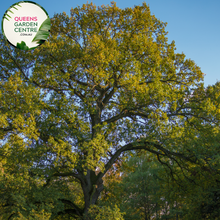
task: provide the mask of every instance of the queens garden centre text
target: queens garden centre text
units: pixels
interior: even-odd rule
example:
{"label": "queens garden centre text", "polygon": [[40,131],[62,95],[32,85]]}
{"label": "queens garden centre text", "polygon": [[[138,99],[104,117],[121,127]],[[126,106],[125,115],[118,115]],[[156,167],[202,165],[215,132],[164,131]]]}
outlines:
{"label": "queens garden centre text", "polygon": [[37,29],[38,23],[39,22],[35,22],[33,21],[37,21],[37,17],[16,17],[13,19],[17,22],[14,23],[15,28],[14,31],[17,32],[37,32],[38,28]]}

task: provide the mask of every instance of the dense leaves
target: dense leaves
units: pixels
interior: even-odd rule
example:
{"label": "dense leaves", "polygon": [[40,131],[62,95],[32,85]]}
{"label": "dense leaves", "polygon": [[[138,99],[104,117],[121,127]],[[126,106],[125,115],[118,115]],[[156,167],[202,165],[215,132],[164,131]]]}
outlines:
{"label": "dense leaves", "polygon": [[[202,176],[204,169],[210,176],[209,180],[213,188],[203,187],[208,199],[199,206],[205,213],[201,218],[215,212],[218,206],[219,160],[219,88],[219,83],[205,89],[202,82],[203,74],[198,66],[191,59],[186,59],[184,54],[175,53],[175,42],[168,43],[165,28],[166,24],[155,18],[146,4],[132,8],[120,9],[112,2],[112,6],[97,7],[90,3],[71,10],[70,16],[65,13],[55,15],[51,20],[51,33],[47,41],[35,50],[24,51],[13,48],[0,36],[0,128],[1,146],[0,150],[1,172],[1,188],[0,211],[4,219],[122,219],[119,208],[111,205],[103,206],[99,205],[100,195],[104,188],[103,177],[105,182],[114,163],[130,156],[128,152],[143,150],[147,156],[151,153],[167,170],[165,177],[169,176],[175,182],[187,184],[192,174],[200,180],[208,178]],[[158,202],[148,196],[147,191],[138,192],[140,197],[149,199],[151,214],[155,212]],[[151,175],[145,172],[143,183],[159,198],[152,184],[153,178],[148,182],[145,177]],[[109,213],[106,218],[103,213]],[[177,199],[178,204],[183,202]]]}

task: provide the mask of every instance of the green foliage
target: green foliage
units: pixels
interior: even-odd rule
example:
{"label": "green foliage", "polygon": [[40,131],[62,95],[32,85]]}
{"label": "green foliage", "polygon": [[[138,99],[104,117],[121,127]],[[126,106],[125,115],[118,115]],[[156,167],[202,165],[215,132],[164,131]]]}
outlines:
{"label": "green foliage", "polygon": [[[154,156],[149,154],[142,153],[142,155],[138,156],[133,154],[127,161],[123,163],[121,171],[121,181],[116,181],[107,187],[106,191],[104,191],[102,195],[101,204],[117,204],[122,211],[126,213],[124,217],[126,219],[159,219],[165,215],[161,214],[166,212],[167,196],[164,192],[165,180],[160,174],[165,172],[164,168],[156,161]],[[118,193],[110,193],[112,189],[113,192],[120,192]]]}
{"label": "green foliage", "polygon": [[167,167],[157,161],[153,155],[142,153],[128,158],[119,169],[120,175],[120,179],[115,178],[118,171],[110,176],[114,179],[111,181],[107,176],[108,183],[106,188],[103,192],[101,198],[100,205],[110,206],[113,204],[117,204],[122,212],[125,212],[124,219],[128,220],[131,219],[180,219],[184,220],[201,219],[218,219],[220,214],[219,211],[219,172],[210,172],[209,168],[197,167],[195,173],[195,166],[188,169],[188,174],[186,177],[179,167],[172,163],[172,174]]}
{"label": "green foliage", "polygon": [[[154,174],[158,168],[160,176],[164,181],[171,178],[178,184],[173,186],[176,192],[170,195],[173,213],[178,211],[174,202],[182,209],[183,217],[188,210],[188,216],[198,210],[201,218],[210,217],[212,212],[217,213],[218,202],[212,203],[218,196],[217,190],[219,178],[219,154],[220,84],[203,88],[203,74],[198,66],[191,59],[186,59],[184,54],[175,53],[175,42],[168,43],[165,28],[166,24],[151,15],[149,7],[145,4],[133,8],[119,9],[114,2],[109,6],[97,7],[91,3],[71,10],[70,16],[65,13],[55,15],[51,20],[51,34],[44,44],[34,50],[17,50],[6,43],[1,33],[0,38],[0,139],[1,184],[0,211],[5,219],[10,218],[82,219],[89,213],[93,219],[105,218],[103,213],[110,213],[106,218],[122,219],[118,208],[111,206],[111,202],[106,199],[106,206],[99,205],[100,195],[104,188],[103,181],[107,189],[113,185],[108,197],[116,192],[115,199],[120,196],[120,189],[116,183],[121,182],[120,169],[112,165],[117,161],[128,158],[129,152],[139,151],[154,155],[154,160],[139,167],[134,167],[137,171],[134,178],[128,174],[127,180],[131,191],[134,195],[134,180],[139,179],[139,186],[145,190],[135,192],[138,196],[132,201],[124,202],[124,211],[134,216],[143,216],[134,201],[142,201],[145,197],[152,205],[150,213],[156,212],[156,203],[160,208],[165,204],[157,198],[167,195],[162,189],[167,189]],[[187,181],[195,174],[193,180],[198,184],[203,183],[204,195],[204,202],[198,205],[192,201],[196,201],[202,188],[198,187],[189,197],[184,197],[184,190],[179,192],[177,185],[182,183],[189,192],[195,187]],[[48,36],[49,19],[42,25],[41,31]],[[165,172],[153,162],[156,158],[166,168]],[[135,206],[136,214],[125,209],[129,206]],[[42,40],[41,32],[35,40]],[[126,194],[118,200],[123,201]],[[149,168],[151,172],[142,172]],[[207,212],[202,214],[201,209]]]}
{"label": "green foliage", "polygon": [[99,207],[95,205],[91,206],[88,213],[85,217],[85,219],[90,220],[124,220],[123,215],[120,211],[116,205],[115,206],[112,210],[109,206],[105,207]]}
{"label": "green foliage", "polygon": [[160,180],[158,176],[159,169],[161,169],[157,163],[151,159],[150,160],[150,155],[143,155],[139,158],[133,157],[127,162],[126,166],[133,168],[133,172],[126,172],[126,168],[123,174],[122,184],[123,192],[123,200],[120,207],[123,207],[124,212],[127,209],[125,219],[151,219],[153,215],[159,217],[159,211],[161,210],[161,206],[164,205],[164,201],[160,199],[164,196],[161,193]]}

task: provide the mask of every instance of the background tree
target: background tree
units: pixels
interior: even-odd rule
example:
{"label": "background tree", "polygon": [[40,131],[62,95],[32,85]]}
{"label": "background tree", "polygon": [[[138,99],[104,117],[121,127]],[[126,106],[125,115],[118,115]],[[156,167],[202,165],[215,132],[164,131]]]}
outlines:
{"label": "background tree", "polygon": [[[108,182],[107,186],[107,193],[103,194],[101,200],[101,204],[106,203],[107,205],[116,204],[120,207],[121,211],[126,213],[124,216],[125,219],[141,219],[148,220],[155,218],[159,219],[159,217],[165,203],[165,199],[161,193],[161,187],[164,180],[160,184],[159,177],[159,170],[160,168],[156,162],[155,164],[155,156],[153,159],[152,155],[146,154],[138,156],[133,154],[126,162],[123,162],[120,175],[121,177],[121,181]],[[115,192],[121,192],[117,194],[110,191]]]}
{"label": "background tree", "polygon": [[[209,127],[210,121],[217,123],[216,113],[218,109],[206,104],[211,102],[201,82],[203,74],[198,66],[192,60],[186,59],[184,54],[176,54],[174,42],[169,44],[166,35],[165,24],[151,15],[149,7],[145,4],[132,8],[120,9],[113,2],[111,6],[104,6],[96,8],[93,4],[87,4],[71,10],[69,17],[66,13],[57,14],[51,19],[52,23],[50,39],[34,51],[21,51],[13,48],[1,37],[0,51],[1,57],[0,63],[1,91],[0,111],[1,123],[1,156],[4,172],[1,178],[4,179],[2,187],[7,185],[7,177],[13,185],[12,177],[23,183],[9,189],[1,201],[1,211],[9,218],[16,218],[20,215],[29,216],[31,212],[44,213],[52,218],[62,218],[67,217],[81,220],[87,214],[91,205],[96,205],[104,184],[102,179],[118,158],[123,156],[125,152],[141,149],[155,154],[161,163],[165,163],[168,159],[183,169],[193,163],[199,164],[203,162],[198,156],[201,149],[199,145],[192,146],[190,140],[196,136],[187,132],[186,128],[196,129],[194,125]],[[13,191],[23,202],[11,197]],[[181,142],[183,137],[185,142]]]}
{"label": "background tree", "polygon": [[[198,165],[192,164],[187,168],[187,172],[182,172],[181,167],[169,160],[168,160],[166,164],[158,162],[153,154],[144,154],[142,150],[137,154],[133,154],[126,159],[119,168],[113,165],[113,172],[108,173],[104,179],[105,185],[105,189],[102,193],[101,200],[99,204],[113,207],[116,203],[119,206],[121,211],[125,213],[124,219],[171,219],[175,220],[204,219],[218,219],[220,215],[219,208],[219,168],[218,170],[219,163],[214,159],[209,158],[208,160],[209,164]],[[211,149],[213,150],[212,154],[215,154],[217,159],[219,156],[219,150],[213,146],[213,140],[209,142],[209,156]],[[209,133],[216,142],[218,138],[215,138]],[[207,151],[203,156],[208,156]]]}

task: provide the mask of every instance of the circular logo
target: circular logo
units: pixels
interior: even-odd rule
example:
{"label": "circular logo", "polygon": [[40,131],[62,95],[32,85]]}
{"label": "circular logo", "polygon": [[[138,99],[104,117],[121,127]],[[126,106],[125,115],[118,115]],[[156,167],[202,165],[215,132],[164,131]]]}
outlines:
{"label": "circular logo", "polygon": [[8,42],[14,46],[19,49],[26,50],[34,49],[40,45],[48,38],[51,25],[50,19],[46,11],[41,6],[34,2],[30,1],[20,1],[20,2],[13,4],[5,13],[2,20],[2,30],[4,35]]}

